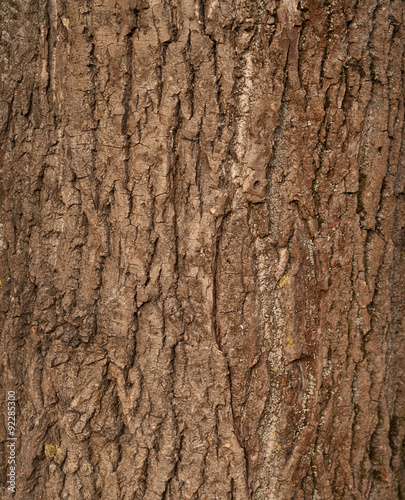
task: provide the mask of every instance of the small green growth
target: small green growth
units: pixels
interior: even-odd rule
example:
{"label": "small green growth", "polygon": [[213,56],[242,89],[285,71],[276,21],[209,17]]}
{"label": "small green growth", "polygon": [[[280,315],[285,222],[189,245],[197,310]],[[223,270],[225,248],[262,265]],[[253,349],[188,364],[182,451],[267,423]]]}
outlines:
{"label": "small green growth", "polygon": [[319,188],[319,184],[317,178],[315,178],[312,182],[311,186],[312,194],[313,197],[316,204],[319,204],[320,202],[320,198],[318,192]]}
{"label": "small green growth", "polygon": [[45,450],[45,456],[50,457],[48,458],[53,458],[60,454],[61,454],[61,449],[58,445],[52,444],[46,444],[45,447],[44,452]]}
{"label": "small green growth", "polygon": [[363,467],[359,475],[359,480],[360,484],[367,476],[367,473],[365,469]]}

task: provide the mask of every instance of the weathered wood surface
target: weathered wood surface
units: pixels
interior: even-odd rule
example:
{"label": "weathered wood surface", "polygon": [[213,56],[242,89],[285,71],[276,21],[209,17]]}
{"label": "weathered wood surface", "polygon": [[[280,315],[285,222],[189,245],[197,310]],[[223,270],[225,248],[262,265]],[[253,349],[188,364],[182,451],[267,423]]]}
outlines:
{"label": "weathered wood surface", "polygon": [[[14,389],[18,395],[17,499],[223,500],[382,499],[405,498],[404,299],[405,252],[404,147],[404,3],[399,0],[334,1],[126,0],[5,0],[0,7],[2,35],[0,105],[2,181],[1,319],[1,442],[6,451],[6,393]],[[6,467],[0,479],[6,483]]]}

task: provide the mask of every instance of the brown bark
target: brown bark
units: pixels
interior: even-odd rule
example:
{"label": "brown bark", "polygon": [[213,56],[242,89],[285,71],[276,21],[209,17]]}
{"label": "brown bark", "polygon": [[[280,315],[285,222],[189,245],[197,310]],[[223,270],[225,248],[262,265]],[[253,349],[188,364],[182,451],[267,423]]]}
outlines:
{"label": "brown bark", "polygon": [[119,0],[6,0],[1,6],[2,32],[0,125],[2,174],[1,327],[1,369],[0,433],[3,458],[1,498],[13,498],[7,487],[7,391],[17,394],[17,499],[223,500],[384,499],[405,498],[404,445],[405,428],[404,349],[405,202],[404,197],[404,4],[400,0],[328,1],[181,0],[177,1]]}

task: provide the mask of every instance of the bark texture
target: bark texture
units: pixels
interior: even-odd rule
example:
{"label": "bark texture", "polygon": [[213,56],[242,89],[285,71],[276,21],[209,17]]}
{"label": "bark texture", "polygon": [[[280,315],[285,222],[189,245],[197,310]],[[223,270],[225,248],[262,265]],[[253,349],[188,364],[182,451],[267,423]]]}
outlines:
{"label": "bark texture", "polygon": [[[6,391],[17,391],[17,499],[206,500],[405,499],[404,445],[405,427],[405,339],[403,318],[405,297],[404,2],[394,0],[4,0],[0,7],[2,36],[0,121],[2,177],[1,324],[1,361],[0,442],[4,457],[0,478],[6,485]],[[4,487],[0,498],[13,498]]]}

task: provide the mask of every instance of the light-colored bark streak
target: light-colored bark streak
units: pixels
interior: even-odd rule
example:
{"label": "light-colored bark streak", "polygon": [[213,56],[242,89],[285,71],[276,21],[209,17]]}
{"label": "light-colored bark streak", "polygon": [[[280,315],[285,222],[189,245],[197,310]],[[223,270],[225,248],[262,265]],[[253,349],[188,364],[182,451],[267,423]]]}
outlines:
{"label": "light-colored bark streak", "polygon": [[[293,499],[390,499],[405,496],[403,467],[404,411],[403,371],[404,179],[404,7],[400,1],[323,3],[316,0],[274,2],[185,0],[174,3],[138,0],[46,1],[10,2],[0,14],[4,18],[0,120],[3,183],[1,271],[1,392],[16,388],[19,399],[18,489],[15,499],[120,499],[124,500]],[[53,457],[45,450],[50,443],[60,449]],[[6,416],[1,402],[0,425]]]}

